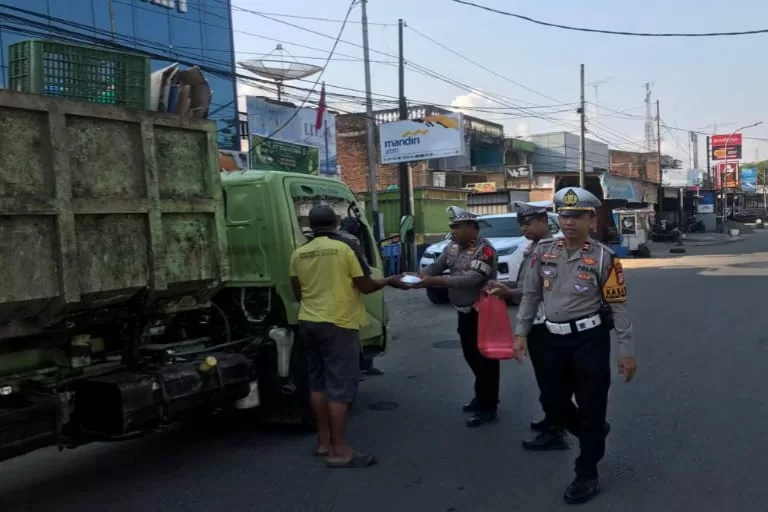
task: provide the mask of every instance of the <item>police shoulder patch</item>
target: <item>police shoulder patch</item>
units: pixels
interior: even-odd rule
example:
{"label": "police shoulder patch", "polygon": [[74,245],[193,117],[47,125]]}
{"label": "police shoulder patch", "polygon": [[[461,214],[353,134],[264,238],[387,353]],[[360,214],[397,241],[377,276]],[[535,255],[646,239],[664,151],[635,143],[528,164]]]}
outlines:
{"label": "police shoulder patch", "polygon": [[603,295],[607,303],[624,303],[627,299],[627,293],[623,269],[618,258],[614,258],[610,270],[608,278],[603,287]]}

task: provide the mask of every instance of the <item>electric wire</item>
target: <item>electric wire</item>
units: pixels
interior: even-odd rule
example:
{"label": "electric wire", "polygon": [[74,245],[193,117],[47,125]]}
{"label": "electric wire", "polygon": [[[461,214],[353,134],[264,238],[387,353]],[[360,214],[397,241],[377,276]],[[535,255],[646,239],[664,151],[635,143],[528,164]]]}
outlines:
{"label": "electric wire", "polygon": [[570,26],[556,23],[539,20],[531,17],[497,9],[479,4],[466,0],[452,0],[453,2],[473,7],[482,10],[514,18],[531,23],[547,27],[580,32],[623,36],[646,37],[694,37],[698,38],[707,37],[717,37],[740,36],[760,34],[764,34],[768,33],[768,29],[759,29],[739,31],[721,32],[687,33],[662,33],[619,31]]}
{"label": "electric wire", "polygon": [[[526,112],[530,109],[538,108],[545,109],[560,106],[558,105],[534,105],[526,107],[522,107],[508,103],[499,95],[481,93],[480,96],[502,105],[501,107],[481,107],[454,105],[445,106],[445,107],[459,110],[469,110],[477,112],[489,112],[497,110],[509,110]],[[220,76],[235,77],[239,80],[247,85],[254,85],[264,90],[270,85],[275,83],[267,80],[261,80],[224,70],[207,67],[191,62],[183,62],[179,60],[180,63],[191,65],[196,65],[203,70]],[[478,89],[463,84],[415,63],[410,63],[410,68],[421,74],[437,79],[450,84],[470,93],[478,93]],[[572,130],[574,129],[573,125],[564,122],[564,121],[552,118],[546,114],[530,112],[529,116],[549,121],[553,121],[560,125]],[[336,93],[332,93],[327,92],[328,96],[334,96],[345,101],[362,104],[363,98],[357,97],[353,95],[343,95]],[[376,100],[380,104],[385,104],[392,103],[393,108],[398,98],[380,93],[373,93],[382,98]],[[125,37],[129,42],[136,43],[151,43],[157,48],[163,51],[169,51],[168,47],[159,43],[139,40],[132,37]],[[309,97],[316,93],[316,82],[315,87],[308,89],[295,86],[283,86],[286,87],[291,87],[297,90],[309,91],[306,100],[301,102],[305,104]],[[178,55],[159,55],[155,54],[151,57],[165,60],[169,58],[177,59]],[[364,91],[327,84],[327,87],[336,88],[342,90],[349,90],[361,93]],[[98,32],[98,29],[79,24],[76,24],[80,30],[86,29],[92,32]],[[51,21],[72,25],[72,23],[53,17],[46,17]],[[81,42],[83,37],[82,33],[72,34],[74,41]],[[110,46],[114,46],[111,41],[94,41],[95,43]],[[593,132],[591,134],[607,143],[613,144]],[[307,29],[298,25],[289,24],[302,30],[308,30],[314,33],[311,29]],[[316,48],[294,44],[294,46],[304,47],[318,51],[323,51]],[[219,61],[222,65],[231,66],[229,61]],[[335,55],[344,55],[338,52],[328,54],[331,58]],[[22,9],[15,9],[30,14],[37,14],[30,11],[26,11]],[[321,33],[317,33],[323,37],[332,38],[334,37]],[[557,111],[552,111],[551,114],[565,112],[565,110],[559,110]],[[393,55],[373,50],[375,52],[393,57]],[[417,102],[420,104],[434,104],[431,102]],[[338,42],[334,39],[336,45],[344,40],[339,38]],[[524,116],[519,117],[510,115],[509,118],[524,118]],[[354,60],[358,60],[358,57],[349,56]],[[386,97],[393,98],[390,100],[382,99]],[[346,42],[355,46],[360,46],[353,43]],[[6,27],[12,30],[17,27]],[[58,31],[60,31],[59,27],[53,27]],[[569,105],[564,102],[559,105]],[[52,29],[50,25],[45,28]],[[117,3],[121,0],[115,0]],[[178,54],[177,51],[172,53]],[[482,68],[486,67],[478,65]],[[310,82],[308,79],[304,81]],[[210,61],[213,59],[206,59]]]}

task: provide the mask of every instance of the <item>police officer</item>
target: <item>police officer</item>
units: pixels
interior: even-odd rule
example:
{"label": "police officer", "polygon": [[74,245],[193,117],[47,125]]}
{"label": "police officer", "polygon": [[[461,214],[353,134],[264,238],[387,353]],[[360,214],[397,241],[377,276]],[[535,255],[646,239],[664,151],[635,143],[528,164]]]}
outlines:
{"label": "police officer", "polygon": [[[434,263],[422,271],[422,281],[413,287],[419,288],[432,287],[448,287],[449,300],[458,312],[458,331],[465,359],[475,376],[475,396],[471,401],[463,406],[463,411],[474,414],[467,422],[467,427],[477,427],[498,421],[497,408],[499,399],[500,361],[487,358],[480,353],[477,342],[478,322],[478,315],[473,306],[488,282],[496,277],[497,267],[497,253],[488,241],[479,236],[480,222],[476,215],[457,207],[448,207],[453,242],[448,245]],[[442,275],[447,269],[451,274]]]}
{"label": "police officer", "polygon": [[[547,208],[522,202],[516,202],[517,220],[525,237],[530,241],[526,248],[513,256],[520,259],[518,274],[516,280],[518,288],[510,288],[500,283],[494,282],[489,285],[489,293],[508,299],[522,297],[522,284],[525,278],[525,274],[535,266],[536,261],[533,257],[534,251],[539,241],[548,237],[550,233]],[[531,429],[539,433],[535,438],[522,442],[525,449],[534,450],[568,449],[569,447],[564,437],[565,425],[553,425],[551,420],[546,414],[545,408],[545,418],[531,423]],[[540,305],[528,336],[528,349],[533,367],[536,380],[540,390],[544,388],[541,369],[542,364],[540,355],[546,342],[547,330],[544,324],[545,320],[542,304]],[[567,406],[575,410],[575,406],[570,400]],[[540,403],[544,403],[540,394]],[[510,263],[510,267],[514,267],[514,263]]]}
{"label": "police officer", "polygon": [[[618,337],[619,372],[627,382],[634,376],[637,367],[634,355],[632,329],[627,306],[627,292],[621,263],[611,250],[589,236],[600,201],[588,191],[576,186],[557,191],[554,198],[565,239],[549,239],[541,241],[532,254],[533,266],[524,276],[523,295],[515,327],[517,353],[525,354],[532,325],[541,303],[546,319],[545,326],[548,331],[540,358],[546,364],[540,365],[542,400],[547,415],[554,424],[562,424],[579,439],[580,453],[575,462],[576,478],[566,490],[564,500],[572,504],[586,502],[599,492],[597,465],[604,455],[606,438],[609,429],[606,420],[607,399],[610,382],[610,329],[615,329]],[[575,393],[578,409],[571,409],[567,404]]]}

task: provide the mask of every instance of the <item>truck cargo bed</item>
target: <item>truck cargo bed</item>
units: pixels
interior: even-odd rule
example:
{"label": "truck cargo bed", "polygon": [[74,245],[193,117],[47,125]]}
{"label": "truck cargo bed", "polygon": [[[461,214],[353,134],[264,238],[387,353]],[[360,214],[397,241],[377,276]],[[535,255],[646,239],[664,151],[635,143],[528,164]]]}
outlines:
{"label": "truck cargo bed", "polygon": [[191,295],[203,298],[229,275],[218,167],[215,123],[203,120],[71,101],[0,90],[0,286],[0,340],[37,333],[79,311],[123,305],[138,296],[151,300],[168,300]]}

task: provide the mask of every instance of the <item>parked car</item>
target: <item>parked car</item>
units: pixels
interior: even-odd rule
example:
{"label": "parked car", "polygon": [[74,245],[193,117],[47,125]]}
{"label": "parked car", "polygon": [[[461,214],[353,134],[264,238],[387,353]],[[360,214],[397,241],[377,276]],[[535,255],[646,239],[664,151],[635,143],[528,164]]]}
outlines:
{"label": "parked car", "polygon": [[[480,232],[480,236],[487,239],[497,251],[498,259],[498,280],[507,284],[513,284],[517,276],[521,259],[519,254],[515,255],[516,251],[523,251],[527,244],[517,220],[517,213],[506,213],[504,214],[485,215],[478,218],[484,222]],[[431,245],[426,249],[419,263],[421,270],[432,264],[445,248],[451,243],[451,235],[447,234],[445,240]],[[431,288],[427,290],[427,295],[430,301],[435,304],[448,304],[447,290],[438,288]],[[563,237],[559,225],[558,216],[554,213],[548,213],[550,232],[553,237]]]}

